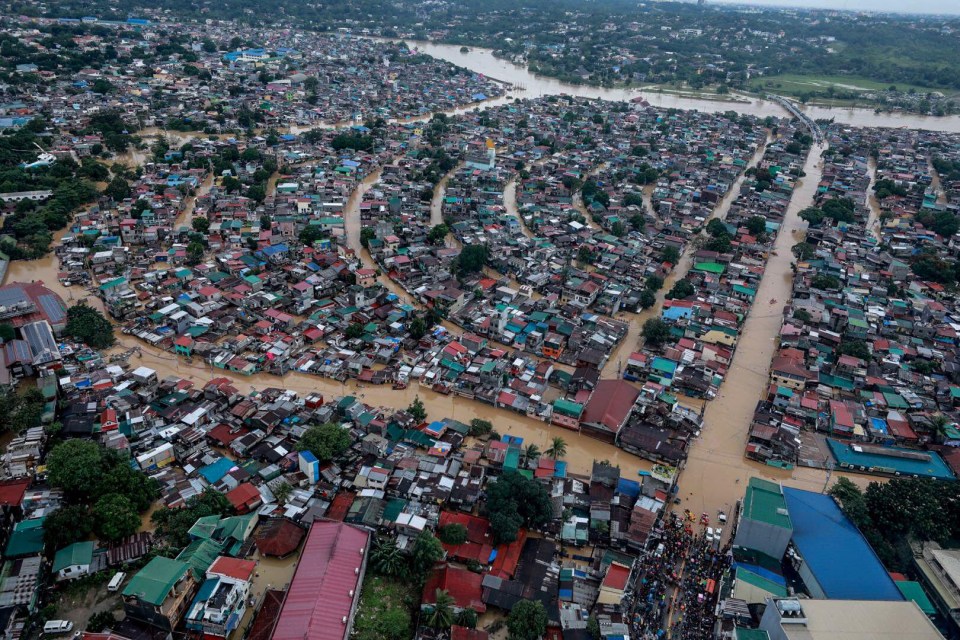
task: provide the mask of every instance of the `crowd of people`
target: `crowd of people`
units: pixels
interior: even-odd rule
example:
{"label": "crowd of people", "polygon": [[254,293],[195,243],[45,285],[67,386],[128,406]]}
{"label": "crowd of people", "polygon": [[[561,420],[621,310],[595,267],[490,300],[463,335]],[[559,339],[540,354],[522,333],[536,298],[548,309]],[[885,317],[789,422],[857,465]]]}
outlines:
{"label": "crowd of people", "polygon": [[694,640],[711,638],[715,620],[714,614],[719,578],[729,566],[729,555],[717,549],[717,544],[706,535],[706,521],[702,519],[698,524],[690,513],[683,516],[672,513],[665,518],[658,538],[651,546],[642,571],[638,573],[632,592],[626,604],[631,608],[633,637],[642,640],[652,640],[663,638]]}

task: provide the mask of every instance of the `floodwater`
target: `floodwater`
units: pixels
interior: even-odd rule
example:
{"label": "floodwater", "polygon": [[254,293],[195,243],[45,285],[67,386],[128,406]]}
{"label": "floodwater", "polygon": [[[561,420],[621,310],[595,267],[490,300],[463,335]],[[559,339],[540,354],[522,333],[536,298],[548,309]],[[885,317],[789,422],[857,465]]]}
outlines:
{"label": "floodwater", "polygon": [[866,226],[866,230],[874,235],[878,242],[882,241],[880,230],[880,219],[881,209],[875,191],[877,163],[872,157],[868,162],[868,170],[869,182],[866,195],[866,205],[869,209],[869,214]]}
{"label": "floodwater", "polygon": [[[640,96],[653,106],[707,112],[721,112],[732,110],[739,113],[764,117],[769,115],[780,117],[787,115],[783,108],[771,101],[739,95],[725,99],[711,99],[678,95],[639,89],[611,89],[566,83],[557,79],[534,74],[525,66],[496,58],[490,49],[471,47],[468,52],[461,52],[459,46],[407,40],[409,45],[417,47],[420,51],[512,85],[511,96],[529,98],[561,94],[618,101],[631,100]],[[873,110],[858,108],[839,108],[807,106],[800,107],[812,119],[832,119],[837,122],[863,127],[926,129],[933,131],[960,132],[960,116],[935,117],[903,113],[877,113]]]}
{"label": "floodwater", "polygon": [[[754,407],[767,383],[767,373],[785,304],[791,291],[791,246],[804,226],[797,213],[811,203],[821,171],[818,161],[823,148],[815,148],[804,167],[808,177],[798,185],[758,292],[755,307],[745,323],[733,362],[719,397],[707,405],[703,433],[693,444],[679,486],[684,508],[711,513],[730,508],[741,495],[747,477],[758,475],[816,491],[824,489],[826,473],[816,469],[778,470],[743,459],[743,449]],[[353,394],[372,406],[403,408],[419,395],[431,418],[451,417],[466,423],[475,418],[489,419],[500,433],[517,436],[544,449],[555,435],[563,437],[568,445],[568,469],[572,473],[588,474],[593,460],[607,460],[620,466],[626,478],[652,465],[617,448],[569,430],[470,400],[438,394],[415,384],[404,390],[341,382],[293,372],[280,379],[264,375],[248,377],[213,368],[201,362],[189,363],[118,332],[116,352],[139,346],[143,352],[130,363],[154,368],[161,378],[172,374],[202,384],[214,377],[227,377],[244,393],[270,387],[282,387],[302,393],[319,392],[328,397]],[[494,58],[490,50],[474,48],[462,54],[457,46],[415,43],[422,51],[512,85],[510,95],[520,97],[562,94],[627,101],[641,95],[654,106],[715,112],[731,110],[761,116],[786,114],[779,105],[765,100],[719,101],[623,89],[604,89],[574,85],[531,74],[525,67]],[[960,132],[960,116],[938,118],[905,114],[877,114],[865,109],[834,109],[805,107],[807,115],[863,126],[904,127]],[[4,282],[41,280],[70,304],[83,297],[100,309],[99,300],[80,287],[63,287],[57,280],[58,262],[52,253],[40,260],[12,262]],[[632,316],[629,333],[607,363],[604,376],[611,377],[638,344],[643,321],[656,314],[665,293],[691,267],[693,251],[689,248],[662,289],[655,308]],[[359,205],[365,192],[379,179],[379,173],[367,177],[353,195],[344,217],[347,241],[369,265],[372,261],[361,248]],[[293,570],[292,561],[261,560],[261,573],[273,586],[285,584]],[[739,182],[712,215],[724,217],[739,188]],[[405,301],[411,296],[384,276],[381,281]],[[134,150],[121,159],[143,163],[147,155]],[[165,132],[170,137],[186,143],[198,134]],[[508,103],[509,97],[484,102],[482,108]],[[159,135],[160,131],[145,129],[141,136]],[[460,113],[478,108],[471,105],[450,113]],[[66,233],[55,234],[55,244]],[[864,484],[863,476],[852,479]]]}
{"label": "floodwater", "polygon": [[[754,305],[744,325],[732,363],[718,397],[707,404],[701,436],[694,441],[679,482],[680,507],[714,516],[720,509],[730,513],[737,500],[741,498],[749,476],[759,476],[788,485],[814,491],[823,491],[828,480],[826,471],[807,468],[785,471],[747,460],[744,456],[748,428],[756,405],[767,386],[769,366],[776,349],[783,314],[792,292],[792,245],[800,240],[807,224],[799,218],[799,212],[812,203],[823,169],[820,157],[826,146],[813,148],[804,166],[806,176],[796,187],[757,293]],[[853,477],[861,485],[866,479]]]}
{"label": "floodwater", "polygon": [[[649,319],[659,316],[666,295],[677,281],[683,279],[693,265],[693,257],[697,250],[691,237],[678,263],[665,280],[662,288],[657,293],[656,302],[652,307],[637,314],[626,314],[631,320],[627,335],[610,355],[601,372],[604,377],[619,377],[631,354],[636,350],[640,343],[643,324]],[[736,199],[746,175],[742,173],[712,211],[709,219],[717,218],[724,219]],[[756,150],[744,170],[755,167],[763,157],[767,145],[769,141],[769,137]]]}
{"label": "floodwater", "polygon": [[435,188],[430,207],[430,226],[436,226],[444,222],[443,212],[443,202],[448,184],[452,177],[465,165],[465,161],[461,161],[441,178]]}

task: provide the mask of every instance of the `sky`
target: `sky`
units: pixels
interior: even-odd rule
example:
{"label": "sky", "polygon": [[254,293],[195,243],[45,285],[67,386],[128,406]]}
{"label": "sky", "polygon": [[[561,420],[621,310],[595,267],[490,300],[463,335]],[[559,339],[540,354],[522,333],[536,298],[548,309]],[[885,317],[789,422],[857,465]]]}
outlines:
{"label": "sky", "polygon": [[768,6],[818,8],[827,8],[847,10],[855,10],[885,11],[911,13],[936,13],[960,15],[960,0],[924,0],[909,2],[902,0],[707,0],[707,4],[748,4]]}

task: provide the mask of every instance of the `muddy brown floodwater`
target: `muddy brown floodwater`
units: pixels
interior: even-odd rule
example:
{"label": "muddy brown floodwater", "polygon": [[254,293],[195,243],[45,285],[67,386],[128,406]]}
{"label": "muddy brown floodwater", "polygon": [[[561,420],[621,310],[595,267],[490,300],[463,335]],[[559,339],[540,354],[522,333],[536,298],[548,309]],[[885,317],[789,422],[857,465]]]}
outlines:
{"label": "muddy brown floodwater", "polygon": [[[768,261],[751,311],[744,325],[731,366],[717,398],[707,404],[701,435],[691,446],[688,459],[679,479],[680,507],[714,516],[720,510],[730,511],[743,492],[749,476],[758,476],[811,491],[822,491],[828,479],[826,470],[799,468],[792,471],[780,470],[744,458],[744,450],[755,407],[767,385],[769,366],[777,344],[783,313],[792,291],[792,245],[800,240],[807,224],[799,218],[799,212],[812,203],[822,172],[821,154],[827,147],[814,147],[804,166],[805,177],[795,189],[773,252]],[[850,476],[859,485],[874,478]]]}

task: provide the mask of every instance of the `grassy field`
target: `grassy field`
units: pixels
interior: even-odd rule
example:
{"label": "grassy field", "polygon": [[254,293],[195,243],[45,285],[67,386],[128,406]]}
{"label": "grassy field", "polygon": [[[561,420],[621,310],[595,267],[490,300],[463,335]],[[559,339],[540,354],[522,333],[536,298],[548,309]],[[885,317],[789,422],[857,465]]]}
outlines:
{"label": "grassy field", "polygon": [[419,594],[411,584],[393,580],[368,572],[363,583],[358,612],[354,623],[353,636],[356,640],[400,640],[412,637],[412,610],[419,602]]}
{"label": "grassy field", "polygon": [[843,76],[830,76],[783,74],[784,75],[756,77],[750,80],[749,86],[753,91],[762,92],[767,91],[786,95],[795,96],[804,93],[823,93],[832,85],[837,91],[854,91],[863,92],[887,89],[891,86],[896,86],[899,91],[908,91],[912,88],[918,93],[925,93],[932,90],[914,85],[883,83],[863,78]]}

